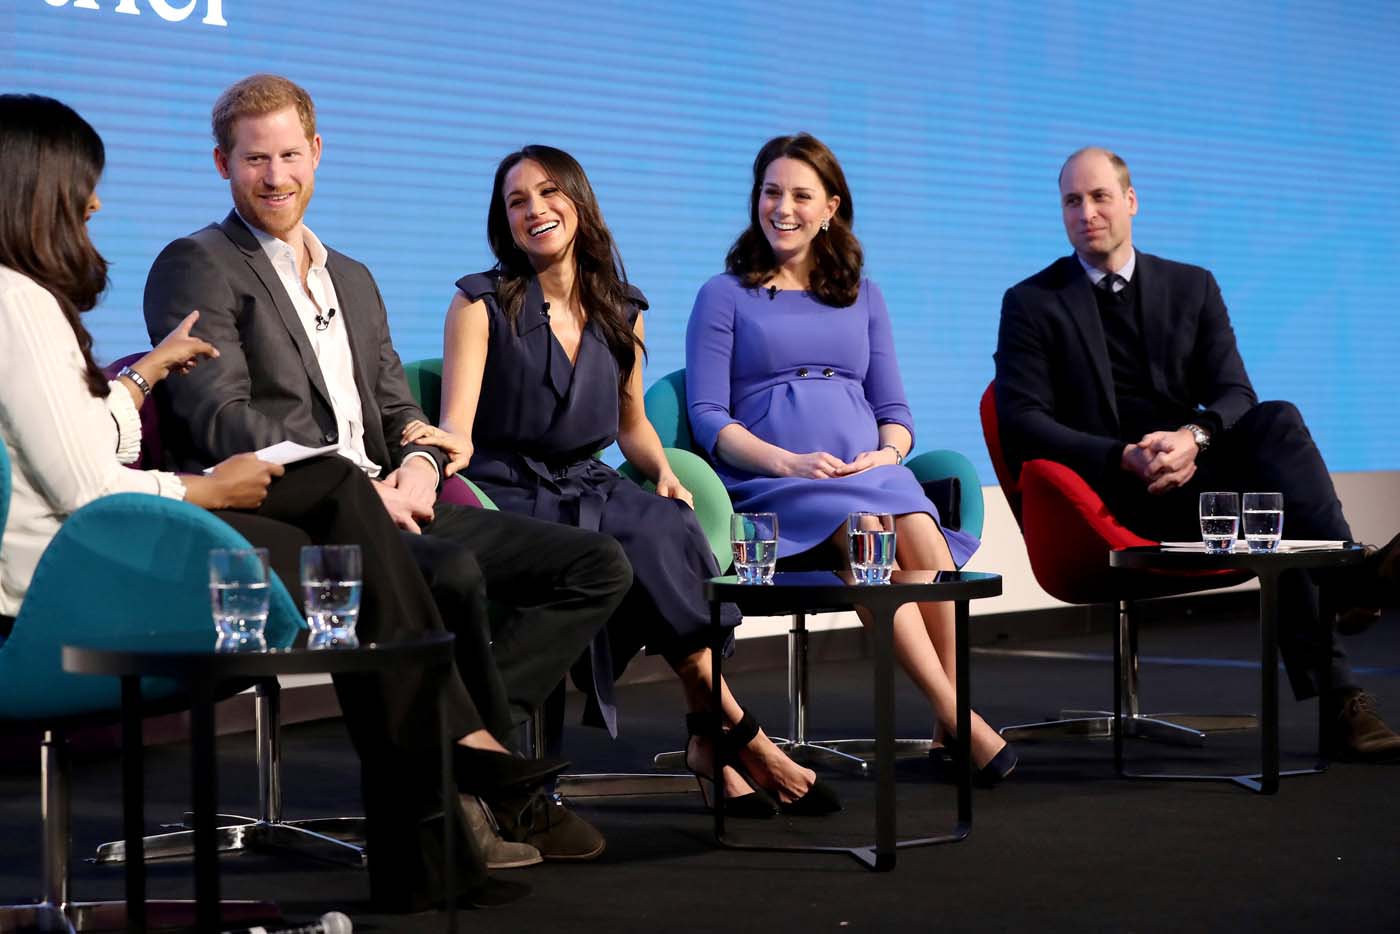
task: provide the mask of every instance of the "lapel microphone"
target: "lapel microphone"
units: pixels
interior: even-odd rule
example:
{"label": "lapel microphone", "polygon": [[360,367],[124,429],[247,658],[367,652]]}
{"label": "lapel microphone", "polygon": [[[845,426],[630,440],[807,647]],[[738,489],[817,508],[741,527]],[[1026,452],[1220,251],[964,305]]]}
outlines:
{"label": "lapel microphone", "polygon": [[770,301],[775,300],[777,294],[779,290],[775,285],[771,285],[773,286],[768,287],[768,296]]}
{"label": "lapel microphone", "polygon": [[541,310],[542,315],[545,319],[549,319],[549,312],[550,304],[547,302],[543,302]]}
{"label": "lapel microphone", "polygon": [[328,329],[330,322],[336,315],[336,309],[333,307],[328,310],[324,316],[318,311],[315,316],[315,329],[318,331],[324,331]]}

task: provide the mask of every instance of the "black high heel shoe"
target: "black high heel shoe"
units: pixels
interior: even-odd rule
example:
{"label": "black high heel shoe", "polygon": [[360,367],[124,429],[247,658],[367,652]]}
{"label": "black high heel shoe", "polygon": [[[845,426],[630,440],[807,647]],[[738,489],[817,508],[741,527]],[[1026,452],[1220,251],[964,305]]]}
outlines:
{"label": "black high heel shoe", "polygon": [[[777,804],[766,792],[745,777],[753,790],[747,794],[735,797],[726,796],[723,804],[724,814],[729,817],[753,819],[770,819],[780,811]],[[714,790],[715,776],[709,772],[709,762],[691,762],[691,745],[687,741],[685,765],[695,776],[706,808],[713,809],[717,800]],[[720,725],[718,716],[710,712],[693,712],[686,715],[686,723],[689,736],[714,741]],[[731,744],[732,732],[719,735],[720,765],[735,767],[738,763]],[[742,769],[735,769],[743,776]],[[757,732],[756,727],[749,739]]]}
{"label": "black high heel shoe", "polygon": [[[789,802],[782,801],[780,796],[768,791],[776,799],[779,812],[788,816],[821,816],[843,810],[842,802],[832,787],[814,778],[813,783],[801,797]],[[734,767],[751,786],[767,791],[739,764],[738,751],[751,743],[761,729],[754,717],[745,710],[741,719],[725,736],[726,742],[732,749]]]}
{"label": "black high heel shoe", "polygon": [[[1011,775],[1019,763],[1019,756],[1008,741],[985,765],[974,771],[972,779],[974,785],[981,788],[991,788],[999,784]],[[936,765],[960,766],[962,762],[961,750],[956,741],[951,735],[945,734],[942,740],[944,745],[930,748],[928,754],[931,761]]]}

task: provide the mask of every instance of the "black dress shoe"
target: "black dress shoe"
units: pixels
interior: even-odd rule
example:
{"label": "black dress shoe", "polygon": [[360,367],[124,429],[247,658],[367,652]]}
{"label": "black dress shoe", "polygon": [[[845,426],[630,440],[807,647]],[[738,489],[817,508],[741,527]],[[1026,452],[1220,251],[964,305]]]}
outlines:
{"label": "black dress shoe", "polygon": [[504,792],[526,790],[536,787],[555,777],[571,764],[568,760],[556,757],[546,757],[534,759],[523,759],[505,752],[477,749],[457,744],[453,746],[454,770],[458,789],[461,793],[487,797]]}

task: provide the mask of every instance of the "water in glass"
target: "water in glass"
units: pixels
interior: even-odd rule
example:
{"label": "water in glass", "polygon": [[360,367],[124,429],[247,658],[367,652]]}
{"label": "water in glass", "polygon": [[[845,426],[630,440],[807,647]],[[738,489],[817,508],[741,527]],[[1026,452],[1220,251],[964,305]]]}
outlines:
{"label": "water in glass", "polygon": [[211,609],[221,647],[265,648],[264,632],[269,611],[270,593],[269,588],[268,553],[266,549],[212,549],[208,560]]}
{"label": "water in glass", "polygon": [[895,554],[896,533],[892,531],[874,530],[856,530],[850,532],[848,540],[851,566],[856,582],[869,584],[886,583],[891,579]]}
{"label": "water in glass", "polygon": [[771,513],[736,513],[731,518],[731,544],[736,576],[742,584],[766,584],[772,582],[775,570],[777,555],[778,523],[776,515]]}
{"label": "water in glass", "polygon": [[1232,492],[1201,492],[1199,499],[1199,516],[1203,543],[1206,552],[1219,554],[1233,551],[1239,527],[1239,500],[1237,494]]}
{"label": "water in glass", "polygon": [[1283,496],[1277,493],[1245,493],[1242,519],[1244,534],[1249,550],[1254,553],[1272,553],[1278,550],[1283,524]]}
{"label": "water in glass", "polygon": [[270,595],[267,582],[225,581],[211,583],[211,601],[214,620],[221,639],[226,638],[233,640],[262,639],[268,617]]}
{"label": "water in glass", "polygon": [[362,585],[362,558],[359,545],[339,545],[335,546],[309,546],[301,548],[300,575],[307,620],[311,633],[309,647],[357,646],[356,627],[360,609]]}

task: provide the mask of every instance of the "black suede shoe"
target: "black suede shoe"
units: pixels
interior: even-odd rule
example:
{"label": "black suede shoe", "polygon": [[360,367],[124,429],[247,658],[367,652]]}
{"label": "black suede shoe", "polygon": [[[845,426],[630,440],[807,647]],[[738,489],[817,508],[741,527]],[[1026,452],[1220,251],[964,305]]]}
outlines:
{"label": "black suede shoe", "polygon": [[1384,763],[1400,761],[1400,737],[1377,715],[1375,698],[1362,690],[1336,691],[1323,701],[1322,715],[1326,724],[1324,732],[1324,749],[1329,756],[1340,761],[1357,761]]}
{"label": "black suede shoe", "polygon": [[522,791],[536,787],[555,777],[571,764],[568,760],[555,757],[525,759],[503,752],[477,749],[457,744],[453,747],[454,771],[459,792],[484,797],[512,791]]}
{"label": "black suede shoe", "polygon": [[1342,634],[1354,634],[1365,630],[1380,619],[1380,608],[1400,606],[1400,534],[1383,547],[1365,546],[1365,556],[1359,565],[1340,569],[1330,576],[1325,593],[1337,611],[1336,628]]}

